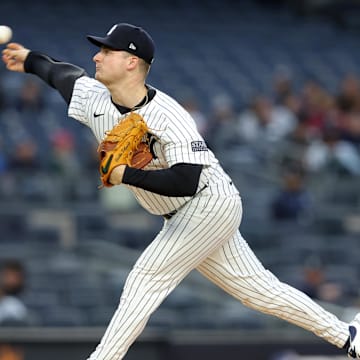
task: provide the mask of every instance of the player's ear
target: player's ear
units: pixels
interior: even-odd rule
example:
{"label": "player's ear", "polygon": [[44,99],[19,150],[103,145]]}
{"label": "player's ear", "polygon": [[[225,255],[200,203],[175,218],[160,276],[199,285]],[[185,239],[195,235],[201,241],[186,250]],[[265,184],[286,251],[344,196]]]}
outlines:
{"label": "player's ear", "polygon": [[128,68],[132,70],[133,69],[137,67],[139,63],[139,58],[136,56],[129,56],[128,59]]}

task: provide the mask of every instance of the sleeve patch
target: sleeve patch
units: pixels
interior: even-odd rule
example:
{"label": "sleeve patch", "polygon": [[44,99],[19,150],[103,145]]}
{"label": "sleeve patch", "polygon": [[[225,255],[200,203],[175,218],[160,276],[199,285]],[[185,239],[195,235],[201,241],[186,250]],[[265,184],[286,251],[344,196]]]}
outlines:
{"label": "sleeve patch", "polygon": [[191,148],[193,152],[204,151],[208,151],[207,145],[206,145],[205,141],[192,141],[191,144]]}

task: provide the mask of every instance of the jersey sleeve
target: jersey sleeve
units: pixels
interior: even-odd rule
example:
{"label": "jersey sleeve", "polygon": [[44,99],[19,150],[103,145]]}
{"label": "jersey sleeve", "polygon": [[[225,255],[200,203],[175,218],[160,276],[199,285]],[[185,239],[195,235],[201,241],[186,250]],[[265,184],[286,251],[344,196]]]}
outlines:
{"label": "jersey sleeve", "polygon": [[71,99],[68,109],[68,115],[73,118],[85,124],[85,125],[89,125],[89,121],[87,115],[87,110],[90,104],[89,103],[90,95],[92,90],[96,84],[96,80],[89,78],[91,77],[83,76],[75,81]]}
{"label": "jersey sleeve", "polygon": [[208,165],[211,163],[210,154],[209,150],[205,141],[197,130],[195,123],[191,117],[188,115],[181,119],[184,121],[178,121],[174,122],[170,120],[167,125],[167,128],[163,136],[165,141],[164,151],[167,162],[170,167],[176,164],[181,163]]}

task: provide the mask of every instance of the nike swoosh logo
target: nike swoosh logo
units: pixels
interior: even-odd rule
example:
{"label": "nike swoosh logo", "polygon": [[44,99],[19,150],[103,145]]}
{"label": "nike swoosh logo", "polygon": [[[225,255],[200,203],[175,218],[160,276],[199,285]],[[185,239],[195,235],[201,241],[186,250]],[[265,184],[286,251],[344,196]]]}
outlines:
{"label": "nike swoosh logo", "polygon": [[107,161],[105,165],[106,166],[101,166],[101,170],[103,174],[107,174],[109,170],[110,166],[113,156],[112,154]]}
{"label": "nike swoosh logo", "polygon": [[105,114],[103,113],[97,114],[94,112],[93,116],[94,114],[94,118],[96,118],[100,116],[103,116]]}

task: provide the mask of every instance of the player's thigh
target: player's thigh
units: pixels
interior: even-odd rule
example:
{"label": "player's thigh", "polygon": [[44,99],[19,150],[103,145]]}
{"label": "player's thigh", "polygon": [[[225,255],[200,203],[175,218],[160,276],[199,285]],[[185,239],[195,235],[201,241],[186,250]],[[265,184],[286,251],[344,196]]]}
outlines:
{"label": "player's thigh", "polygon": [[226,291],[237,296],[241,293],[243,289],[246,294],[245,288],[252,288],[254,282],[259,278],[265,275],[267,271],[242,236],[238,230],[232,238],[217,249],[204,260],[197,268],[199,272]]}
{"label": "player's thigh", "polygon": [[241,216],[241,203],[238,197],[234,196],[229,198],[201,197],[194,199],[170,220],[165,222],[164,226],[156,237],[146,249],[137,262],[136,267],[149,270],[155,273],[161,273],[185,275],[190,271],[195,268],[206,258],[224,243],[230,239],[237,230]]}

